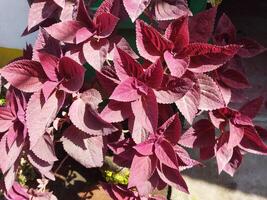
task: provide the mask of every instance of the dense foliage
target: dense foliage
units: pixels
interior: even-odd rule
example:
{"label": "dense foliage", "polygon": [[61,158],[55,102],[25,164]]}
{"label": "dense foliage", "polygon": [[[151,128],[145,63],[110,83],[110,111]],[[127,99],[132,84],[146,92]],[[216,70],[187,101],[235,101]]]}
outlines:
{"label": "dense foliage", "polygon": [[[55,180],[53,168],[55,162],[59,162],[55,153],[58,143],[62,143],[64,149],[68,155],[87,168],[102,167],[106,155],[113,156],[113,162],[122,167],[129,168],[129,180],[122,183],[101,182],[102,186],[113,199],[165,199],[151,195],[154,189],[161,190],[168,185],[188,193],[188,188],[180,173],[183,170],[197,166],[202,166],[201,161],[216,157],[219,173],[224,171],[232,176],[240,165],[244,154],[249,153],[267,155],[267,147],[261,138],[267,132],[262,127],[254,125],[253,121],[263,102],[263,98],[259,97],[244,103],[240,109],[233,109],[230,104],[236,101],[239,92],[250,86],[239,59],[255,56],[265,50],[260,44],[248,38],[239,38],[230,19],[224,13],[215,24],[216,6],[193,16],[185,0],[105,0],[95,12],[90,9],[91,3],[83,0],[34,0],[31,5],[25,35],[39,30],[38,38],[33,46],[28,45],[22,57],[13,61],[1,69],[2,86],[6,92],[6,102],[0,108],[0,167],[3,177],[1,186],[7,199],[17,200],[40,199],[57,199],[46,187],[48,180]],[[38,188],[29,188],[19,183],[19,174],[25,162],[39,172]],[[135,27],[136,45],[139,55],[119,33],[120,26],[130,18]],[[191,159],[186,147],[199,150],[200,160]],[[188,123],[187,130],[182,128],[181,117]]]}

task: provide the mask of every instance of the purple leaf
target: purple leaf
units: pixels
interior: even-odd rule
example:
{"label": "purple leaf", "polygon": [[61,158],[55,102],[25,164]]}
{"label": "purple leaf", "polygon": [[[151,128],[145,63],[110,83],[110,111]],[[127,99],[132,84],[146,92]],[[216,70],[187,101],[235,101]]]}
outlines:
{"label": "purple leaf", "polygon": [[103,137],[101,136],[90,136],[87,134],[81,131],[74,126],[70,126],[66,131],[65,129],[62,140],[64,149],[68,154],[78,162],[84,166],[88,168],[97,167],[101,167],[103,164],[104,154],[104,150]]}
{"label": "purple leaf", "polygon": [[237,89],[241,89],[248,88],[250,85],[247,79],[244,75],[244,74],[235,69],[231,68],[229,69],[227,69],[220,73],[220,78],[221,80],[226,86]]}
{"label": "purple leaf", "polygon": [[44,72],[42,67],[38,62],[27,60],[19,60],[13,62],[2,68],[0,72],[3,77],[13,86],[22,91],[27,92],[33,92],[37,91],[41,89],[42,85],[47,79],[45,72]]}
{"label": "purple leaf", "polygon": [[38,52],[38,56],[41,64],[48,78],[52,81],[58,81],[58,68],[59,58],[56,57],[50,54],[45,53],[41,52]]}
{"label": "purple leaf", "polygon": [[98,8],[94,16],[96,17],[104,13],[110,13],[116,16],[118,16],[121,9],[121,5],[120,1],[118,2],[115,0],[104,0]]}
{"label": "purple leaf", "polygon": [[253,57],[266,51],[266,48],[264,47],[256,41],[249,38],[240,38],[237,43],[241,45],[243,45],[243,47],[239,50],[238,55],[242,57],[247,58]]}

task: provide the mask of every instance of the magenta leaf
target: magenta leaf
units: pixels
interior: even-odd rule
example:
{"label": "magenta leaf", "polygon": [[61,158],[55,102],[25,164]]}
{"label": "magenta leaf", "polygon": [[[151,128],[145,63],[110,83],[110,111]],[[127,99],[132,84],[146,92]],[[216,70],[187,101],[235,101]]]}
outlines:
{"label": "magenta leaf", "polygon": [[101,136],[91,136],[81,131],[74,126],[70,126],[66,131],[65,129],[62,140],[64,149],[68,154],[78,162],[84,166],[88,168],[96,167],[100,167],[103,165],[104,151],[103,137]]}
{"label": "magenta leaf", "polygon": [[172,41],[174,45],[173,47],[173,51],[175,52],[179,52],[189,44],[189,37],[188,22],[188,18],[187,16],[183,16],[169,24],[165,32],[165,36],[168,40]]}
{"label": "magenta leaf", "polygon": [[84,67],[72,59],[68,57],[62,57],[59,61],[59,67],[58,65],[60,75],[63,76],[63,81],[62,81],[60,89],[61,89],[69,93],[76,92],[82,87],[84,81],[85,69]]}
{"label": "magenta leaf", "polygon": [[38,56],[41,64],[48,78],[52,81],[58,81],[58,70],[57,65],[58,67],[59,58],[56,57],[50,54],[45,53],[41,52],[38,52]]}
{"label": "magenta leaf", "polygon": [[188,193],[188,188],[184,180],[180,174],[178,169],[173,169],[168,167],[163,164],[162,163],[159,170],[157,167],[157,170],[158,174],[163,181],[169,185],[183,192]]}
{"label": "magenta leaf", "polygon": [[119,18],[109,13],[103,13],[99,15],[98,15],[94,18],[94,22],[96,25],[97,32],[96,34],[98,38],[106,38],[111,35],[115,28],[119,20]]}
{"label": "magenta leaf", "polygon": [[150,4],[151,0],[123,0],[123,3],[128,14],[132,21],[133,22],[141,15],[148,6]]}
{"label": "magenta leaf", "polygon": [[171,45],[171,42],[164,38],[156,29],[151,26],[140,20],[136,20],[136,35],[137,47],[140,54],[143,57],[147,59],[152,62],[154,62],[163,55],[164,51],[170,49]]}
{"label": "magenta leaf", "polygon": [[98,8],[94,16],[96,17],[104,13],[110,13],[116,16],[118,16],[121,9],[121,3],[116,1],[117,0],[104,0]]}
{"label": "magenta leaf", "polygon": [[145,156],[153,155],[154,153],[154,141],[155,143],[154,139],[149,139],[145,141],[139,144],[138,144],[135,146],[134,147],[135,150],[142,155]]}
{"label": "magenta leaf", "polygon": [[163,139],[158,139],[156,143],[155,144],[155,154],[160,162],[165,165],[171,168],[176,169],[178,168],[178,163],[177,159],[176,154],[172,146],[167,140]]}
{"label": "magenta leaf", "polygon": [[144,73],[142,67],[139,63],[135,61],[135,59],[125,52],[119,48],[115,47],[114,52],[114,56],[113,60],[115,68],[117,75],[121,81],[123,81],[130,77],[133,77],[138,78]]}
{"label": "magenta leaf", "polygon": [[200,88],[200,96],[199,109],[202,110],[211,110],[218,109],[224,107],[225,103],[219,88],[216,82],[211,78],[207,75],[202,74],[198,74],[197,77],[198,84]]}
{"label": "magenta leaf", "polygon": [[40,138],[41,137],[45,134],[46,130],[50,125],[52,123],[63,104],[65,99],[65,95],[64,92],[60,91],[55,91],[47,100],[46,102],[43,102],[42,96],[40,92],[37,92],[32,95],[28,103],[28,106],[26,112],[26,121],[28,129],[30,142],[30,147],[34,147]]}
{"label": "magenta leaf", "polygon": [[3,77],[13,86],[22,91],[27,92],[34,92],[40,90],[44,82],[47,81],[47,77],[42,67],[38,62],[27,60],[19,60],[11,63],[2,68],[0,72]]}

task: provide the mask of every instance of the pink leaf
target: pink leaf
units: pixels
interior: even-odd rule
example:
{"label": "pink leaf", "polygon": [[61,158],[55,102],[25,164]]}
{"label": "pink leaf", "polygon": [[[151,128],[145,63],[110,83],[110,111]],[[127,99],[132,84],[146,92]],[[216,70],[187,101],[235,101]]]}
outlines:
{"label": "pink leaf", "polygon": [[134,147],[135,150],[142,155],[145,156],[153,155],[154,153],[154,144],[155,140],[153,139],[149,139],[145,141],[139,144],[138,144],[135,146]]}
{"label": "pink leaf", "polygon": [[145,96],[144,96],[136,101],[131,103],[133,113],[134,113],[136,123],[140,124],[144,129],[151,133],[153,133],[156,131],[158,120],[158,106],[156,100],[155,94],[154,94],[153,90],[149,89],[148,92],[149,93]]}
{"label": "pink leaf", "polygon": [[114,52],[114,56],[113,60],[115,68],[117,75],[121,81],[123,81],[130,77],[134,77],[138,79],[143,73],[143,69],[141,65],[137,62],[136,62],[134,58],[133,58],[128,54],[122,50],[116,47],[115,46]]}
{"label": "pink leaf", "polygon": [[55,2],[50,0],[49,1],[45,0],[34,0],[34,1],[31,6],[29,11],[28,22],[28,30],[29,30],[38,25],[46,19],[50,17],[54,13],[55,13],[57,8],[58,8],[57,4],[53,3]]}
{"label": "pink leaf", "polygon": [[238,148],[234,148],[233,156],[232,157],[228,164],[225,166],[223,170],[227,173],[232,176],[234,176],[234,174],[241,164],[242,160],[242,155],[239,149]]}
{"label": "pink leaf", "polygon": [[225,106],[224,100],[218,86],[214,80],[208,76],[203,74],[198,74],[197,77],[198,80],[198,84],[200,88],[200,98],[199,109],[202,110],[212,110],[221,108]]}
{"label": "pink leaf", "polygon": [[94,105],[90,105],[90,103],[85,101],[85,99],[79,98],[78,99],[74,101],[70,107],[69,111],[69,115],[70,119],[75,126],[82,131],[90,135],[106,135],[111,134],[111,133],[116,131],[117,129],[107,122],[100,118],[100,116],[98,112],[92,107],[96,107]]}
{"label": "pink leaf", "polygon": [[165,165],[171,168],[176,169],[178,168],[178,163],[177,159],[176,154],[172,146],[167,140],[163,139],[158,139],[156,143],[155,144],[155,154],[160,162]]}
{"label": "pink leaf", "polygon": [[101,118],[102,118],[106,121],[111,123],[124,121],[124,120],[128,118],[132,115],[133,115],[131,108],[130,103],[126,102],[127,103],[121,102],[119,102],[111,100],[104,109],[101,113]]}
{"label": "pink leaf", "polygon": [[80,22],[72,20],[70,20],[68,21],[60,22],[52,25],[44,29],[52,36],[52,37],[60,41],[68,43],[75,43],[76,32],[85,26]]}
{"label": "pink leaf", "polygon": [[135,155],[133,159],[132,164],[130,170],[130,174],[128,188],[130,188],[138,185],[143,182],[148,180],[153,174],[155,170],[157,162],[157,159],[153,156],[141,156]]}
{"label": "pink leaf", "polygon": [[199,13],[190,18],[189,23],[190,41],[191,43],[196,42],[208,42],[209,40],[212,36],[213,31],[215,22],[215,18],[217,13],[217,7],[213,7],[213,8],[207,10]]}
{"label": "pink leaf", "polygon": [[140,15],[141,15],[148,6],[150,4],[151,0],[123,0],[123,3],[127,12],[130,17],[133,23]]}
{"label": "pink leaf", "polygon": [[3,68],[2,68],[0,72],[3,77],[13,86],[20,90],[24,91],[25,92],[33,92],[37,91],[41,89],[42,85],[47,79],[42,67],[38,62],[27,60],[20,60],[12,62]]}
{"label": "pink leaf", "polygon": [[53,162],[58,160],[55,154],[54,148],[54,144],[51,138],[48,134],[46,134],[44,135],[38,139],[37,143],[31,149],[34,154],[40,159],[49,163],[53,163]]}
{"label": "pink leaf", "polygon": [[138,99],[142,96],[142,94],[147,92],[147,86],[145,85],[141,82],[134,78],[128,78],[116,87],[112,94],[109,98],[113,100],[124,102],[129,102],[134,101]]}
{"label": "pink leaf", "polygon": [[157,98],[157,102],[160,103],[166,104],[170,104],[175,102],[182,98],[193,86],[193,82],[189,79],[185,78],[179,78],[173,77],[169,75],[170,76],[165,75],[167,76],[164,76],[160,90],[155,91],[155,94]]}
{"label": "pink leaf", "polygon": [[259,97],[257,98],[252,100],[241,107],[240,110],[241,113],[251,118],[251,119],[255,118],[257,113],[259,112],[264,101],[264,98],[263,97]]}
{"label": "pink leaf", "polygon": [[99,15],[98,15],[94,18],[94,22],[96,25],[97,30],[96,37],[101,38],[106,38],[111,35],[115,28],[119,20],[119,18],[109,13],[103,13]]}
{"label": "pink leaf", "polygon": [[163,55],[164,51],[170,49],[171,45],[172,45],[171,42],[164,38],[156,29],[151,26],[140,20],[136,20],[136,35],[137,47],[140,54],[143,57],[149,60],[149,61],[154,62]]}
{"label": "pink leaf", "polygon": [[28,129],[30,142],[30,146],[33,147],[38,142],[39,138],[43,136],[46,131],[46,130],[50,125],[52,123],[63,104],[65,99],[65,95],[64,92],[60,91],[56,91],[48,98],[46,102],[42,102],[45,100],[42,97],[40,92],[37,92],[32,95],[28,103],[28,106],[26,112],[26,121]]}
{"label": "pink leaf", "polygon": [[76,44],[80,44],[80,43],[84,42],[89,39],[94,35],[87,27],[83,27],[77,31],[76,34]]}
{"label": "pink leaf", "polygon": [[187,3],[185,0],[181,0],[175,1],[174,5],[171,4],[167,2],[169,1],[160,0],[157,0],[155,3],[155,14],[156,20],[172,20],[177,19],[185,15],[190,15],[191,13],[187,5]]}
{"label": "pink leaf", "polygon": [[4,132],[8,130],[13,124],[14,117],[11,112],[11,110],[5,107],[0,107],[0,132]]}
{"label": "pink leaf", "polygon": [[75,92],[81,89],[82,86],[84,81],[85,70],[84,67],[75,61],[68,57],[62,57],[59,61],[59,74],[62,76],[63,80],[61,84],[61,89],[69,93]]}
{"label": "pink leaf", "polygon": [[175,102],[176,105],[179,110],[191,125],[198,111],[199,104],[200,98],[200,89],[198,85],[194,85],[183,97]]}
{"label": "pink leaf", "polygon": [[168,51],[165,51],[164,55],[164,59],[166,63],[168,68],[170,71],[171,75],[179,78],[185,73],[189,65],[190,59],[188,58],[183,59],[177,58]]}
{"label": "pink leaf", "polygon": [[109,44],[107,40],[106,39],[102,39],[98,41],[91,40],[83,45],[83,53],[86,60],[94,69],[100,72],[102,67],[106,60],[108,52],[109,46]]}
{"label": "pink leaf", "polygon": [[65,129],[62,139],[64,150],[73,158],[78,162],[87,168],[100,167],[103,165],[104,151],[103,137],[101,136],[90,136],[87,134],[81,131],[74,126],[70,126],[66,131]]}
{"label": "pink leaf", "polygon": [[230,121],[229,123],[229,129],[230,133],[229,137],[228,146],[230,148],[232,147],[233,148],[238,145],[241,141],[244,135],[244,128],[242,127],[238,127],[232,123]]}

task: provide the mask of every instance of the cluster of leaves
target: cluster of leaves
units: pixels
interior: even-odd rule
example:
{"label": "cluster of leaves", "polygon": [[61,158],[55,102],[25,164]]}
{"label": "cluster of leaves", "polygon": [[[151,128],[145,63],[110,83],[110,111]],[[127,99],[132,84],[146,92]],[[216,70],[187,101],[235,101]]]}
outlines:
{"label": "cluster of leaves", "polygon": [[[87,168],[101,167],[108,152],[112,150],[114,163],[130,169],[128,185],[103,183],[103,188],[115,199],[164,199],[160,197],[154,197],[150,195],[154,189],[160,190],[168,185],[188,193],[188,188],[180,173],[182,170],[203,165],[198,161],[192,159],[185,148],[200,149],[200,159],[204,160],[216,157],[219,173],[224,171],[232,176],[240,165],[244,154],[250,153],[267,155],[267,147],[260,137],[267,133],[262,127],[254,125],[252,120],[260,109],[263,99],[261,96],[247,103],[237,111],[228,105],[236,99],[238,92],[250,86],[242,68],[240,58],[254,56],[266,50],[259,44],[248,38],[237,38],[235,27],[224,13],[214,27],[217,6],[193,16],[184,0],[105,0],[94,14],[89,8],[91,6],[83,0],[34,0],[31,5],[27,29],[23,34],[28,34],[39,29],[39,35],[33,47],[27,46],[22,57],[15,60],[0,70],[1,75],[7,82],[6,104],[0,108],[0,168],[3,175],[3,182],[0,187],[4,188],[6,199],[57,199],[52,193],[45,190],[46,181],[40,181],[38,189],[26,189],[16,182],[22,156],[36,169],[43,178],[54,180],[53,165],[58,160],[55,154],[55,147],[60,141],[68,155]],[[117,27],[129,17],[135,25],[136,43],[140,57],[136,54],[126,40],[117,33]],[[191,126],[184,134],[177,109]],[[147,16],[147,22],[137,19],[142,13]],[[201,120],[194,119],[201,114]],[[86,70],[92,73],[87,76]]]}

